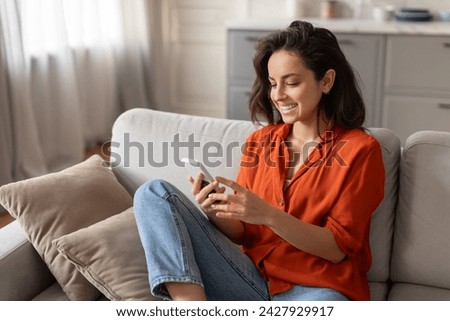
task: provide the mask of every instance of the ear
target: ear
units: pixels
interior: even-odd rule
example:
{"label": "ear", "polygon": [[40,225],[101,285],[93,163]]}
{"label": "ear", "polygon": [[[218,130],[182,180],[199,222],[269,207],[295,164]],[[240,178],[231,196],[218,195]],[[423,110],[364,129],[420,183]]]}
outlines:
{"label": "ear", "polygon": [[336,73],[334,69],[329,69],[325,74],[321,81],[322,85],[322,90],[324,94],[328,94],[332,88],[334,83]]}

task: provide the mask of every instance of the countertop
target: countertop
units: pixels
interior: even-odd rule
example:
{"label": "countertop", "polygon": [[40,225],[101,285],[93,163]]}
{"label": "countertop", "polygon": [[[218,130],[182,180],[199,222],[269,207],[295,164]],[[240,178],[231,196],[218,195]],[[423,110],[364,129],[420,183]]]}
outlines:
{"label": "countertop", "polygon": [[[340,19],[339,18],[326,20],[314,18],[300,18],[303,20],[311,22],[313,25],[326,28],[333,32],[340,33],[385,34],[390,34],[394,35],[399,34],[421,35],[450,36],[450,22],[439,21],[419,22],[409,22],[391,21],[379,22],[372,20]],[[227,30],[241,30],[268,31],[280,29],[287,27],[291,20],[286,19],[268,20],[255,20],[233,20],[227,21],[226,26]]]}

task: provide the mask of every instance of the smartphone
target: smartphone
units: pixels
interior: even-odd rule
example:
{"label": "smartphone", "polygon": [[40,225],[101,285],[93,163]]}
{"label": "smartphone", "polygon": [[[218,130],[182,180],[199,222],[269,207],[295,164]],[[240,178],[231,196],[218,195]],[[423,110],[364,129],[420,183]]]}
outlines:
{"label": "smartphone", "polygon": [[[214,181],[214,177],[210,174],[206,168],[201,162],[194,159],[187,158],[183,158],[182,160],[191,173],[191,176],[196,177],[197,173],[201,171],[204,175],[204,179],[205,178],[202,182],[201,187],[203,188],[209,184],[209,183]],[[196,172],[193,171],[196,170]]]}

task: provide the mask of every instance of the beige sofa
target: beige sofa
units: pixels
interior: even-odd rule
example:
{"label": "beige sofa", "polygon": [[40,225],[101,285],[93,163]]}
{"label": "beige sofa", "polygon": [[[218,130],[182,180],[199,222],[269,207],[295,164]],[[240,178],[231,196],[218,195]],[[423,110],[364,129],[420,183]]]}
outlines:
{"label": "beige sofa", "polygon": [[[389,129],[373,128],[369,131],[381,142],[386,172],[385,198],[373,215],[370,238],[373,257],[373,262],[369,275],[372,300],[450,300],[450,180],[450,133],[438,132],[419,132],[409,137],[403,149],[397,137]],[[151,178],[163,178],[175,184],[189,194],[190,187],[186,180],[187,170],[177,164],[179,159],[193,152],[196,158],[210,161],[211,174],[229,177],[235,177],[239,163],[240,149],[245,138],[256,127],[249,122],[182,115],[144,109],[133,109],[121,115],[113,126],[111,149],[111,168],[121,185],[132,195],[138,186]],[[0,230],[0,300],[67,300],[68,298],[40,256],[27,239],[21,223],[17,220]],[[117,299],[132,299],[138,297],[114,296],[113,291],[96,281],[83,268],[77,267],[90,282],[98,287],[103,295],[98,298]]]}

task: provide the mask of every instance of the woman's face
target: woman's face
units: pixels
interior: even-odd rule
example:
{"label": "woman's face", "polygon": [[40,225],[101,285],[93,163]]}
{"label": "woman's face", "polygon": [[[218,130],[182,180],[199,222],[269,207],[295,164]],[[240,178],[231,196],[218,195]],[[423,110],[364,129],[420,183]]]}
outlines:
{"label": "woman's face", "polygon": [[334,71],[330,69],[322,80],[316,80],[313,71],[307,68],[302,59],[294,53],[285,50],[281,50],[273,53],[269,59],[268,64],[268,74],[271,87],[270,96],[274,105],[280,113],[285,124],[286,123],[293,124],[300,121],[306,125],[316,126],[317,122],[317,110],[319,102],[323,93],[327,93],[331,89],[329,75],[330,71],[332,74],[332,80],[334,80]]}

